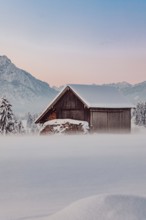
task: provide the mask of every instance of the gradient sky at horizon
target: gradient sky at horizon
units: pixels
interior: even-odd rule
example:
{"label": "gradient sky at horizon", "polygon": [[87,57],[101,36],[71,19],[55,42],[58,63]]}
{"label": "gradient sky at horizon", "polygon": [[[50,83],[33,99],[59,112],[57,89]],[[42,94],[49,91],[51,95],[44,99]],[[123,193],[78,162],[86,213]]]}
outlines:
{"label": "gradient sky at horizon", "polygon": [[137,83],[146,80],[146,0],[0,0],[0,55],[6,55],[19,67],[26,70],[36,77],[47,82],[51,85],[60,85],[68,83],[95,83],[99,84],[123,81],[127,81],[131,83]]}

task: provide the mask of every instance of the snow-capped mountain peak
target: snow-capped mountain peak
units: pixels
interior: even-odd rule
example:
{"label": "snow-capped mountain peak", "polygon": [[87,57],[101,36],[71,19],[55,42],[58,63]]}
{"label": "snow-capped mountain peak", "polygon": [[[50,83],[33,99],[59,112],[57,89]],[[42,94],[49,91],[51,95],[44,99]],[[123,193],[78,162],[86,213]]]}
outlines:
{"label": "snow-capped mountain peak", "polygon": [[0,68],[8,66],[11,62],[10,58],[9,60],[7,56],[3,55],[4,56],[0,56]]}
{"label": "snow-capped mountain peak", "polygon": [[57,92],[46,83],[33,77],[31,74],[21,69],[16,67],[11,61],[10,59],[5,56],[0,56],[0,96],[3,96],[7,97],[14,107],[15,110],[19,112],[20,111],[25,112],[32,111],[37,112],[41,110],[46,105],[50,99],[55,96]]}

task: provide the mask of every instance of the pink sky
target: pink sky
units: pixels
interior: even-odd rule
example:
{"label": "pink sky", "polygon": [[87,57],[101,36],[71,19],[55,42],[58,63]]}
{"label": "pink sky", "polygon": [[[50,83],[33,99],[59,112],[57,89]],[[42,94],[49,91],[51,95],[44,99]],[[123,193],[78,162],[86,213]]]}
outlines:
{"label": "pink sky", "polygon": [[[12,47],[12,52],[8,50],[6,54],[17,66],[29,72],[34,76],[39,79],[47,82],[52,85],[60,86],[69,83],[98,83],[96,84],[108,83],[124,81],[131,83],[137,83],[146,80],[146,53],[142,48],[141,50],[137,49],[133,50],[134,49],[125,50],[119,49],[115,49],[94,50],[90,51],[85,49],[81,51],[75,50],[66,50],[60,49],[59,51],[55,50],[41,51],[41,48],[34,48],[27,53],[27,48],[21,48],[15,49],[15,54]],[[22,53],[19,51],[22,50]]]}
{"label": "pink sky", "polygon": [[12,0],[2,0],[0,10],[0,55],[7,55],[12,61],[17,66],[29,72],[39,79],[47,82],[51,85],[57,86],[69,83],[96,83],[98,84],[125,81],[132,83],[137,83],[146,80],[146,30],[145,26],[146,22],[146,0],[130,0],[124,1],[120,0],[116,1],[112,0],[108,1],[96,0],[85,1],[69,0],[55,0],[51,1],[45,0]]}

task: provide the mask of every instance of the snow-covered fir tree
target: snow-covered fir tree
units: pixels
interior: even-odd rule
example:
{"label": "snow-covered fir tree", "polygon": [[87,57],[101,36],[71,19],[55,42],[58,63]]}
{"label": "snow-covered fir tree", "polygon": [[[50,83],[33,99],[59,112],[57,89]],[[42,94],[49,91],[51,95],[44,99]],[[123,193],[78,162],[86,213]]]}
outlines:
{"label": "snow-covered fir tree", "polygon": [[6,98],[1,98],[0,103],[0,130],[1,134],[5,134],[12,133],[14,129],[14,116],[12,110],[12,106]]}
{"label": "snow-covered fir tree", "polygon": [[134,110],[135,124],[141,126],[145,126],[146,128],[146,102],[139,102],[136,107],[135,112]]}
{"label": "snow-covered fir tree", "polygon": [[27,127],[30,128],[31,128],[33,121],[33,115],[32,117],[31,113],[28,112],[27,117]]}
{"label": "snow-covered fir tree", "polygon": [[19,122],[16,120],[12,110],[12,106],[6,98],[1,98],[0,101],[0,133],[3,134],[15,134],[19,133],[19,134],[23,132],[24,130],[22,126],[20,120]]}
{"label": "snow-covered fir tree", "polygon": [[35,121],[38,116],[39,115],[35,114],[28,113],[26,116],[26,121],[27,119],[26,126],[27,133],[31,134],[35,134],[38,133],[39,129],[37,124],[35,124]]}
{"label": "snow-covered fir tree", "polygon": [[16,119],[15,120],[15,128],[14,132],[17,134],[22,134],[20,135],[25,134],[25,130],[23,125],[21,121]]}

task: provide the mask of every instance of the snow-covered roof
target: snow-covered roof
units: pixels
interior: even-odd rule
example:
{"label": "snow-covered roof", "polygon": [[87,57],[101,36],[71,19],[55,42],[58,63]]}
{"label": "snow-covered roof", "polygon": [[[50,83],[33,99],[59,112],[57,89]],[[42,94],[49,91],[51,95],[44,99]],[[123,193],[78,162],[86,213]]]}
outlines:
{"label": "snow-covered roof", "polygon": [[119,89],[110,86],[104,85],[93,85],[73,84],[68,84],[70,85],[66,85],[60,92],[52,101],[41,115],[37,118],[36,123],[39,122],[39,121],[57,102],[68,89],[71,89],[74,94],[80,99],[87,108],[131,108],[135,107],[117,90]]}
{"label": "snow-covered roof", "polygon": [[128,108],[132,108],[134,107],[116,88],[110,86],[104,85],[85,85],[73,84],[69,84],[71,85],[67,85],[83,100],[84,103],[86,103],[88,108]]}

